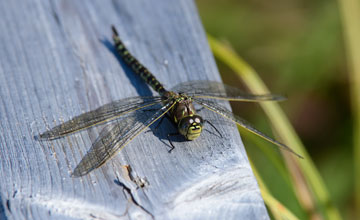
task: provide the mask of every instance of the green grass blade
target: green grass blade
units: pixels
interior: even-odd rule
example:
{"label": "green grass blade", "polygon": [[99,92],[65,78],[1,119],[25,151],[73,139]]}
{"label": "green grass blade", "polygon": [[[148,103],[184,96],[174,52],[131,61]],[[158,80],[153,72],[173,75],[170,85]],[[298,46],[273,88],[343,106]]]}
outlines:
{"label": "green grass blade", "polygon": [[284,219],[293,220],[297,220],[298,218],[289,210],[281,203],[271,195],[265,184],[257,171],[256,167],[254,165],[250,159],[250,164],[252,168],[254,174],[258,182],[261,193],[265,203],[269,208],[275,219],[280,220]]}
{"label": "green grass blade", "polygon": [[339,0],[339,4],[341,12],[344,31],[344,35],[346,52],[348,60],[349,77],[350,93],[352,106],[353,122],[353,140],[354,154],[355,198],[355,208],[356,216],[359,220],[360,216],[360,61],[360,27],[359,23],[360,19],[360,4],[359,0]]}
{"label": "green grass blade", "polygon": [[[296,152],[303,156],[306,159],[299,160],[294,157],[292,158],[298,163],[302,173],[307,182],[310,186],[315,197],[328,219],[341,219],[339,212],[330,200],[330,197],[326,187],[319,173],[300,140],[281,108],[277,103],[264,102],[260,104],[270,120],[273,127],[280,138],[284,143],[292,148]],[[252,93],[257,94],[266,94],[270,92],[266,87],[253,68],[252,68],[245,62],[233,51],[222,44],[212,37],[208,36],[209,43],[216,58],[228,65],[245,83]]]}

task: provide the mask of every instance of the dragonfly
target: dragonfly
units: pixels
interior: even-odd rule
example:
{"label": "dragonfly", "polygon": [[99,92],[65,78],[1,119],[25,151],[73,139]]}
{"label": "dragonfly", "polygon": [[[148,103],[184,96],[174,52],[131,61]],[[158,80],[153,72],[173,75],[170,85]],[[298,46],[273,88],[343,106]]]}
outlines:
{"label": "dragonfly", "polygon": [[[272,94],[255,95],[246,93],[237,88],[229,86],[219,82],[209,81],[191,81],[178,84],[171,91],[166,89],[145,66],[140,63],[129,51],[121,40],[117,31],[112,25],[113,38],[114,44],[117,52],[134,73],[138,75],[154,90],[160,95],[156,96],[149,96],[145,97],[139,96],[127,98],[111,102],[91,111],[79,115],[42,133],[37,136],[37,140],[54,140],[97,125],[108,123],[100,132],[98,137],[76,167],[71,175],[74,177],[81,177],[98,168],[104,164],[109,160],[141,133],[143,132],[156,121],[161,121],[164,117],[168,117],[177,128],[177,133],[171,133],[167,135],[170,145],[174,148],[170,137],[177,135],[183,136],[187,140],[194,140],[199,137],[204,129],[205,124],[209,124],[218,131],[209,121],[203,119],[197,112],[194,106],[195,103],[217,114],[234,122],[247,130],[281,148],[292,153],[301,158],[303,158],[287,146],[262,133],[242,118],[236,115],[218,103],[219,100],[232,101],[257,102],[268,101],[283,101],[284,97]],[[152,109],[150,114],[145,114],[145,110]]]}

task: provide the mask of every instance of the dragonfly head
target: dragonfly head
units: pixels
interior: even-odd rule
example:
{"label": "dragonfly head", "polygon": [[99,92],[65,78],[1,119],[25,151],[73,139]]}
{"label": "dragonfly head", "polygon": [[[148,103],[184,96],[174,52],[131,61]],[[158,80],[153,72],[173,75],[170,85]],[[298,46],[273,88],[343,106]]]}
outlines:
{"label": "dragonfly head", "polygon": [[202,131],[204,121],[203,120],[200,115],[189,115],[191,116],[187,116],[181,119],[178,124],[178,130],[180,134],[184,136],[187,140],[193,140],[200,136],[200,135]]}

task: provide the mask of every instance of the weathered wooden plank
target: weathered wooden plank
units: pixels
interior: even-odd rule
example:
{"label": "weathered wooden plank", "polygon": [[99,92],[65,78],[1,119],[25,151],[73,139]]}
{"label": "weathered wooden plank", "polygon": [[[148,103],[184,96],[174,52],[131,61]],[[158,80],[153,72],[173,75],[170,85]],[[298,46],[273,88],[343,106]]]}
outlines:
{"label": "weathered wooden plank", "polygon": [[[151,95],[152,91],[135,75],[124,64],[115,54],[111,38],[110,26],[114,24],[118,29],[121,37],[132,52],[143,63],[169,88],[180,82],[202,79],[221,80],[209,48],[193,2],[189,0],[179,1],[156,0],[120,1],[48,1],[42,0],[26,1],[15,0],[0,2],[0,154],[0,219],[117,219],[121,218],[146,219],[269,219],[235,125],[224,123],[212,113],[201,111],[204,118],[215,118],[214,124],[225,137],[221,138],[205,131],[200,138],[191,142],[175,141],[176,148],[171,154],[167,152],[165,136],[169,130],[175,131],[169,123],[165,122],[156,133],[146,132],[139,136],[114,158],[102,167],[81,178],[71,178],[70,174],[96,138],[99,128],[85,131],[50,142],[37,142],[33,136],[70,118],[114,100],[139,95]],[[130,177],[141,181],[146,185],[139,187]],[[123,165],[131,166],[131,174]]]}

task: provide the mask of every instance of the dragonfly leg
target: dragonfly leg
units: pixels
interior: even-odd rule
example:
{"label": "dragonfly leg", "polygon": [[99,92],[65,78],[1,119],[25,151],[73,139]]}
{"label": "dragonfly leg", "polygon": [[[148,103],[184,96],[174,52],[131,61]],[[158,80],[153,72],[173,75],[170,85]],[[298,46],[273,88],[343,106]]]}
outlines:
{"label": "dragonfly leg", "polygon": [[170,138],[170,137],[174,136],[178,136],[182,134],[179,133],[169,133],[167,136],[169,142],[171,146],[171,149],[167,152],[171,153],[172,150],[176,148],[175,147],[172,142]]}
{"label": "dragonfly leg", "polygon": [[209,121],[208,120],[204,120],[204,123],[208,123],[213,129],[214,127],[214,130],[218,133],[221,138],[223,138],[222,134],[221,134],[217,128]]}

